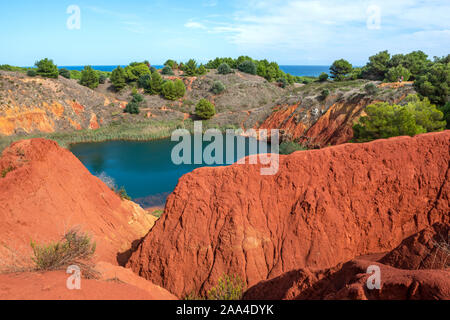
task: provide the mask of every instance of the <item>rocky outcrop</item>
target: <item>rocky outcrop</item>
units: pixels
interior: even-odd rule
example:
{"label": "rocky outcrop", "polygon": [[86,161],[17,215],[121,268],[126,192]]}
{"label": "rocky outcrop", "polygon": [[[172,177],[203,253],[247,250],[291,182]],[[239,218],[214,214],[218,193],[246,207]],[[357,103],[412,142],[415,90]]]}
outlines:
{"label": "rocky outcrop", "polygon": [[[450,300],[450,270],[401,270],[375,262],[364,260],[354,260],[334,268],[321,271],[314,271],[306,269],[292,271],[270,280],[261,282],[249,289],[244,295],[244,299],[253,300],[436,300]],[[369,266],[376,266],[380,268],[380,288],[368,288],[367,283],[371,274],[367,273]]]}
{"label": "rocky outcrop", "polygon": [[74,227],[78,227],[92,235],[97,244],[96,259],[116,263],[120,254],[130,249],[133,242],[143,237],[154,224],[155,219],[134,202],[124,201],[100,180],[92,175],[72,153],[58,146],[56,142],[42,139],[32,139],[17,142],[4,150],[0,163],[0,265],[17,265],[23,257],[29,258],[31,249],[30,240],[40,243],[46,243],[61,239],[65,232]]}
{"label": "rocky outcrop", "polygon": [[63,131],[71,131],[85,129],[99,129],[99,122],[109,123],[112,117],[112,113],[121,111],[120,106],[112,103],[117,101],[100,92],[95,91],[80,85],[76,81],[59,77],[59,79],[46,79],[38,77],[28,77],[20,73],[0,71],[0,135],[9,136],[19,134],[27,134],[40,132],[49,133]]}
{"label": "rocky outcrop", "polygon": [[406,238],[437,222],[449,224],[449,187],[450,131],[413,137],[400,137],[363,144],[348,144],[317,150],[299,152],[280,158],[280,170],[275,176],[260,176],[260,165],[236,165],[218,168],[201,168],[181,178],[175,191],[169,196],[164,214],[130,258],[128,266],[140,275],[167,289],[179,297],[192,292],[206,292],[224,274],[238,274],[250,287],[261,281],[274,278],[290,271],[307,268],[326,269],[366,254],[383,253],[394,249]]}
{"label": "rocky outcrop", "polygon": [[410,83],[397,86],[382,85],[381,90],[392,90],[374,95],[365,94],[363,87],[366,82],[361,83],[354,83],[340,89],[336,89],[326,98],[320,97],[320,89],[317,93],[309,92],[288,98],[283,98],[282,102],[272,110],[271,114],[257,127],[261,129],[280,129],[285,139],[298,141],[306,145],[310,148],[319,148],[349,142],[353,137],[353,125],[360,117],[365,115],[364,111],[367,106],[376,102],[385,101],[392,103],[397,103],[401,101],[409,94],[415,93]]}

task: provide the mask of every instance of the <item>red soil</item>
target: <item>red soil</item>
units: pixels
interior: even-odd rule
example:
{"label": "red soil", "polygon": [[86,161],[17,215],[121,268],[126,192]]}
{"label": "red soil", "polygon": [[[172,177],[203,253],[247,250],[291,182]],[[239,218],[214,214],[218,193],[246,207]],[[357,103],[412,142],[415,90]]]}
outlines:
{"label": "red soil", "polygon": [[237,165],[219,168],[201,168],[181,178],[175,191],[169,196],[164,215],[133,254],[127,265],[137,273],[181,297],[194,291],[204,293],[224,274],[238,274],[250,287],[261,281],[277,277],[287,272],[300,269],[327,269],[362,255],[388,252],[395,248],[406,238],[437,222],[449,225],[449,197],[450,193],[449,162],[450,131],[412,137],[401,137],[364,144],[349,144],[318,150],[298,152],[280,159],[280,170],[275,176],[260,176],[260,165]]}

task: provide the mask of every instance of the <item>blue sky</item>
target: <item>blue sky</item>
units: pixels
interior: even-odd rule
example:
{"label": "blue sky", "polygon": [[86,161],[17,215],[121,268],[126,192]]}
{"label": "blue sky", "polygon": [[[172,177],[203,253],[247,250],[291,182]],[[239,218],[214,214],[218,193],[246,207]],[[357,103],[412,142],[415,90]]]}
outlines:
{"label": "blue sky", "polygon": [[[258,59],[266,58],[282,64],[327,65],[340,58],[346,58],[355,65],[363,65],[371,54],[387,49],[392,53],[404,53],[416,50],[422,50],[432,57],[450,54],[450,0],[376,0],[364,1],[324,0],[202,0],[193,1],[133,0],[126,1],[86,0],[58,0],[52,1],[16,0],[0,2],[0,63],[27,66],[44,57],[52,58],[59,65],[116,65],[147,59],[153,64],[161,64],[168,58],[184,61],[192,57],[203,63],[217,56],[231,56],[248,55]],[[69,30],[66,23],[70,15],[66,12],[69,5],[77,5],[81,11],[81,29]]]}

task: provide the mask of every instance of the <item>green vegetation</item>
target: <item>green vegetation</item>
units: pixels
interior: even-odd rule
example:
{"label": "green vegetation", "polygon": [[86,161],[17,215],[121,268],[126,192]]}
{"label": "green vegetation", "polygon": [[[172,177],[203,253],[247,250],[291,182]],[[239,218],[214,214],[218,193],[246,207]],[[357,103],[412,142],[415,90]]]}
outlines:
{"label": "green vegetation", "polygon": [[169,66],[165,66],[162,70],[161,74],[162,73],[164,75],[174,75],[173,69]]}
{"label": "green vegetation", "polygon": [[2,177],[0,178],[5,178],[8,173],[14,170],[15,169],[11,166],[8,167],[2,170],[0,176]]}
{"label": "green vegetation", "polygon": [[33,69],[27,71],[27,75],[31,77],[36,77],[37,75],[37,71]]}
{"label": "green vegetation", "polygon": [[162,215],[164,212],[164,210],[162,210],[158,209],[160,210],[156,210],[152,212],[152,215],[159,219]]}
{"label": "green vegetation", "polygon": [[217,285],[209,290],[207,296],[207,300],[219,300],[223,301],[230,300],[241,300],[245,289],[245,284],[240,277],[236,275],[231,277],[227,275],[223,275],[219,280]]}
{"label": "green vegetation", "polygon": [[190,59],[187,63],[183,65],[183,70],[185,75],[188,76],[196,76],[198,73],[198,68],[197,63],[194,59]]}
{"label": "green vegetation", "polygon": [[353,126],[354,131],[355,141],[360,142],[364,142],[373,140],[405,135],[413,136],[417,134],[429,132],[440,131],[445,128],[446,123],[443,119],[443,113],[426,98],[421,100],[416,96],[410,96],[407,98],[408,104],[403,106],[397,105],[391,105],[386,102],[381,102],[368,106],[366,109],[367,116],[361,117],[358,123]]}
{"label": "green vegetation", "polygon": [[154,94],[160,94],[162,91],[163,80],[159,72],[156,71],[151,74],[151,93]]}
{"label": "green vegetation", "polygon": [[124,113],[135,114],[139,114],[140,112],[140,106],[144,100],[144,99],[141,95],[136,92],[133,92],[132,95],[132,99],[127,105],[124,110]]}
{"label": "green vegetation", "polygon": [[404,80],[402,81],[407,81],[409,80],[411,76],[411,72],[407,69],[404,67],[400,65],[391,68],[387,71],[386,76],[386,80],[390,82],[396,82],[402,79]]}
{"label": "green vegetation", "polygon": [[89,88],[94,89],[98,87],[99,83],[99,76],[97,72],[93,70],[91,66],[85,66],[84,69],[81,74],[80,84]]}
{"label": "green vegetation", "polygon": [[238,69],[242,72],[248,73],[249,74],[256,75],[257,73],[257,68],[256,64],[252,61],[250,60],[246,60],[239,64]]}
{"label": "green vegetation", "polygon": [[373,83],[368,83],[364,88],[367,94],[372,95],[373,95],[377,94],[379,90],[377,86]]}
{"label": "green vegetation", "polygon": [[162,94],[166,99],[171,100],[176,100],[177,98],[175,90],[175,86],[173,81],[165,81],[162,87]]}
{"label": "green vegetation", "polygon": [[302,151],[307,150],[307,148],[301,144],[298,143],[293,141],[288,141],[290,142],[282,142],[280,145],[279,150],[279,154],[288,155],[298,151]]}
{"label": "green vegetation", "polygon": [[183,98],[186,92],[186,87],[183,81],[179,79],[176,79],[174,82],[175,90],[175,94],[177,98]]}
{"label": "green vegetation", "polygon": [[231,68],[228,63],[225,63],[225,62],[221,64],[217,69],[218,73],[224,75],[229,74],[233,72]]}
{"label": "green vegetation", "polygon": [[211,91],[216,94],[219,94],[223,92],[226,88],[224,84],[220,81],[215,81],[212,86]]}
{"label": "green vegetation", "polygon": [[151,74],[147,74],[139,78],[138,82],[138,86],[139,88],[143,88],[145,93],[150,94],[152,94],[151,86],[151,82],[152,78],[151,79]]}
{"label": "green vegetation", "polygon": [[124,70],[125,74],[125,79],[127,83],[134,82],[138,81],[139,78],[147,74],[151,74],[149,64],[148,62],[140,62],[142,63],[137,62],[133,62],[128,65]]}
{"label": "green vegetation", "polygon": [[432,65],[429,69],[425,71],[423,75],[419,76],[415,83],[415,88],[418,93],[425,97],[428,97],[432,102],[442,106],[449,102],[450,98],[450,63],[443,63],[437,62]]}
{"label": "green vegetation", "polygon": [[446,129],[450,129],[450,102],[447,103],[447,104],[439,108],[442,113],[443,113],[443,117],[447,124],[446,127]]}
{"label": "green vegetation", "polygon": [[58,78],[59,74],[58,68],[57,67],[53,62],[53,60],[48,60],[50,59],[46,58],[36,62],[35,65],[37,68],[37,74],[43,77],[50,78]]}
{"label": "green vegetation", "polygon": [[179,67],[177,62],[173,60],[170,59],[165,62],[164,66],[168,66],[169,67],[173,70],[178,69],[178,67]]}
{"label": "green vegetation", "polygon": [[335,61],[330,68],[330,71],[334,80],[339,81],[345,80],[348,74],[352,72],[353,68],[351,64],[347,61],[343,59],[341,59]]}
{"label": "green vegetation", "polygon": [[21,67],[13,66],[6,64],[2,64],[4,65],[0,65],[0,70],[7,71],[19,72],[23,73],[27,73],[28,70],[30,70],[30,68],[25,68]]}
{"label": "green vegetation", "polygon": [[80,234],[78,230],[72,229],[65,234],[63,240],[45,245],[39,245],[32,241],[31,240],[31,245],[33,252],[32,260],[35,264],[37,270],[45,271],[58,270],[65,268],[71,265],[81,265],[92,258],[96,249],[96,244],[92,242],[91,237],[87,234]]}
{"label": "green vegetation", "polygon": [[130,196],[128,196],[127,192],[125,188],[125,187],[122,186],[121,188],[116,191],[116,194],[123,200],[127,200],[131,201],[132,200]]}
{"label": "green vegetation", "polygon": [[330,94],[330,91],[327,89],[323,89],[320,96],[321,100],[325,100]]}
{"label": "green vegetation", "polygon": [[111,81],[116,91],[119,91],[123,89],[126,85],[125,71],[124,70],[122,67],[118,66],[117,68],[112,71],[111,77]]}
{"label": "green vegetation", "polygon": [[207,120],[211,118],[215,115],[216,111],[215,110],[215,106],[209,101],[205,99],[201,99],[196,106],[195,113],[198,117],[204,120]]}
{"label": "green vegetation", "polygon": [[327,73],[323,72],[322,72],[319,77],[319,81],[322,82],[327,81],[329,77],[329,75]]}
{"label": "green vegetation", "polygon": [[59,71],[59,75],[65,78],[69,79],[71,78],[71,74],[69,70],[62,68],[64,69],[60,69]]}

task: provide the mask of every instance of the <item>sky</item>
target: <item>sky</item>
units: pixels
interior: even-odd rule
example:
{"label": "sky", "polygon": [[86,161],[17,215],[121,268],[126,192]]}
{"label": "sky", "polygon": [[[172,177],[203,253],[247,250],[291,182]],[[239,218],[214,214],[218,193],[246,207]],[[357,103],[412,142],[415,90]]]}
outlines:
{"label": "sky", "polygon": [[46,57],[53,59],[59,65],[123,65],[133,61],[149,60],[154,65],[161,65],[169,58],[182,62],[194,57],[199,62],[205,62],[216,57],[235,57],[247,55],[257,59],[267,59],[283,65],[330,65],[334,60],[345,58],[354,65],[365,65],[369,56],[385,49],[394,54],[422,50],[431,57],[450,54],[450,0],[352,0],[187,0],[130,0],[126,1],[104,0],[16,0],[12,1],[0,0],[0,64],[31,66],[36,60]]}

